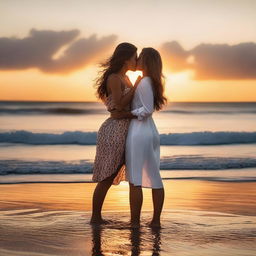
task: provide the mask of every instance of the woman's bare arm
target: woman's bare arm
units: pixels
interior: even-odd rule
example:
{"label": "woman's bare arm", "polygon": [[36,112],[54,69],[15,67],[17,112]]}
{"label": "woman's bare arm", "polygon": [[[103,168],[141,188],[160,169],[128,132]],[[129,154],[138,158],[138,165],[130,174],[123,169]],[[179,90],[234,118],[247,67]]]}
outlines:
{"label": "woman's bare arm", "polygon": [[115,103],[116,109],[120,111],[124,109],[132,100],[134,95],[134,93],[141,78],[142,77],[138,77],[138,78],[135,83],[135,84],[129,91],[129,92],[124,95],[122,95],[121,84],[120,78],[113,74],[111,75],[110,75],[107,82],[107,86],[110,88],[113,100]]}
{"label": "woman's bare arm", "polygon": [[121,119],[126,118],[130,119],[137,118],[137,116],[132,114],[131,111],[123,111],[113,110],[115,111],[111,111],[111,117],[115,119]]}
{"label": "woman's bare arm", "polygon": [[128,93],[127,93],[122,97],[122,101],[120,105],[121,109],[124,109],[126,105],[127,106],[130,102],[131,103],[132,100],[136,89],[141,79],[141,76],[139,76],[136,81],[133,87],[131,87],[131,88]]}

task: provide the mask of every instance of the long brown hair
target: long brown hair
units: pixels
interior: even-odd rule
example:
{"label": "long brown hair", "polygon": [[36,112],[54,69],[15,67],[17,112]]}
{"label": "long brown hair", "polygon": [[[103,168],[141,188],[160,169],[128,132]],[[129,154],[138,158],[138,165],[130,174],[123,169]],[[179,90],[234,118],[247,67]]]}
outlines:
{"label": "long brown hair", "polygon": [[153,87],[154,97],[154,107],[157,111],[158,110],[162,109],[163,105],[165,105],[167,101],[167,98],[163,95],[164,89],[164,78],[165,78],[162,72],[162,60],[160,55],[158,51],[153,48],[149,47],[146,48],[143,48],[141,54],[143,66],[143,69],[146,69],[147,75],[151,78]]}
{"label": "long brown hair", "polygon": [[137,49],[134,45],[126,42],[125,42],[118,44],[114,51],[113,55],[104,62],[99,64],[101,68],[104,68],[100,71],[99,72],[100,74],[98,78],[96,78],[96,84],[97,90],[96,94],[99,99],[104,100],[107,95],[107,90],[106,83],[107,85],[107,80],[110,74],[118,72],[121,70],[125,63],[125,61],[129,60],[135,53]]}

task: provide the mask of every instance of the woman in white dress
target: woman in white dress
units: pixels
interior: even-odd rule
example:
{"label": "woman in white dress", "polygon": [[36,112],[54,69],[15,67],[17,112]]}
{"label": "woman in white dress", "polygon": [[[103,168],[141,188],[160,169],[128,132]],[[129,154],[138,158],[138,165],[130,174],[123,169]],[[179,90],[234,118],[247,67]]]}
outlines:
{"label": "woman in white dress", "polygon": [[160,227],[160,217],[164,200],[164,189],[162,180],[160,174],[160,141],[159,134],[151,114],[156,110],[160,110],[167,101],[163,94],[163,86],[162,63],[160,54],[154,48],[143,48],[143,49],[137,61],[137,70],[143,71],[143,76],[138,85],[134,95],[130,112],[116,112],[112,113],[112,117],[119,118],[129,117],[132,118],[130,123],[126,140],[125,158],[126,170],[126,177],[129,182],[130,188],[130,199],[131,221],[132,227],[140,227],[140,216],[143,199],[142,188],[151,188],[154,208],[154,214],[152,220],[149,224],[152,227]]}

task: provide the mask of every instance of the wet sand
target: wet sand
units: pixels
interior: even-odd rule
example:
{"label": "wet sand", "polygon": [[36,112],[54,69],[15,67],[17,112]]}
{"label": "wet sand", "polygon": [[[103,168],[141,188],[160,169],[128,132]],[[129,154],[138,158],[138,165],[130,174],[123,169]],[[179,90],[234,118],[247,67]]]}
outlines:
{"label": "wet sand", "polygon": [[123,183],[118,186],[111,186],[103,207],[103,217],[112,220],[112,224],[105,225],[99,228],[92,228],[89,222],[91,212],[91,200],[95,183],[18,184],[0,185],[0,255],[120,255],[221,255],[236,255],[251,256],[255,254],[256,246],[256,182],[222,182],[187,180],[164,180],[165,192],[165,201],[162,216],[162,230],[153,230],[147,226],[152,214],[151,189],[143,189],[144,197],[142,212],[142,227],[138,230],[132,230],[129,225],[129,206],[128,183]]}

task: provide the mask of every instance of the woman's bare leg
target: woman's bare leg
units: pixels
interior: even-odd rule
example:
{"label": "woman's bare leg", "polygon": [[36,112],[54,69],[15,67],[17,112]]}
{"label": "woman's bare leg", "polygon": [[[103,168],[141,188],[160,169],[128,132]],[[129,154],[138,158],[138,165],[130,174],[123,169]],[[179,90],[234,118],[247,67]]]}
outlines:
{"label": "woman's bare leg", "polygon": [[159,227],[161,226],[160,221],[160,216],[162,211],[164,200],[164,188],[159,188],[161,189],[152,189],[152,195],[154,210],[154,212],[152,220],[150,224],[150,226],[155,227]]}
{"label": "woman's bare leg", "polygon": [[90,223],[95,223],[97,224],[103,223],[107,222],[103,220],[101,214],[102,207],[104,202],[104,200],[108,191],[111,186],[114,179],[118,172],[116,172],[109,177],[102,181],[98,183],[94,191],[93,197],[92,210],[92,214],[91,218]]}
{"label": "woman's bare leg", "polygon": [[139,227],[140,225],[140,217],[143,200],[143,195],[141,186],[134,186],[133,184],[129,183],[130,191],[129,195],[130,203],[131,222],[131,226],[134,227]]}

